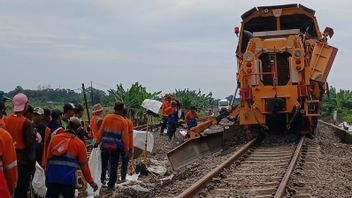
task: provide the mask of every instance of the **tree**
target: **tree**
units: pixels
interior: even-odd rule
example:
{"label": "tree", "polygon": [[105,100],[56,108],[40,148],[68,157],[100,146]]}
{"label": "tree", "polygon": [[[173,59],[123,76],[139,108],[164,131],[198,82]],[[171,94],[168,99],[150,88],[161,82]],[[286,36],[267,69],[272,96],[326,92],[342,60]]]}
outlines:
{"label": "tree", "polygon": [[141,85],[137,82],[135,82],[129,89],[125,89],[122,85],[123,84],[117,84],[116,90],[112,89],[108,90],[110,97],[110,101],[112,100],[115,102],[123,102],[127,108],[129,117],[139,124],[145,123],[145,109],[141,106],[142,102],[146,99],[155,99],[161,94],[160,90],[159,92],[148,92],[145,87]]}
{"label": "tree", "polygon": [[196,91],[197,90],[188,90],[190,89],[178,90],[176,88],[175,95],[175,99],[179,101],[181,104],[183,109],[188,110],[190,110],[192,106],[196,107],[198,111],[202,111],[206,110],[209,106],[209,104],[213,101],[212,94],[211,92],[207,94],[202,94],[200,90]]}
{"label": "tree", "polygon": [[329,95],[324,97],[322,103],[321,109],[321,113],[322,117],[332,117],[334,111],[337,111],[339,117],[341,121],[343,121],[352,122],[352,92],[349,90],[342,90],[336,91],[336,88],[332,87],[331,86],[329,93]]}

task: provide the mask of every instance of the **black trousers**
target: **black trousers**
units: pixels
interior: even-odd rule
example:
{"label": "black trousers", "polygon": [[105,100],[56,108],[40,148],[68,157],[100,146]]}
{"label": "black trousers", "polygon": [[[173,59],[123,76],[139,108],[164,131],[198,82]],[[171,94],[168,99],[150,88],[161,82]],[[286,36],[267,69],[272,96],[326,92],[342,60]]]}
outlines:
{"label": "black trousers", "polygon": [[47,184],[47,192],[45,197],[48,198],[57,198],[61,195],[60,194],[65,198],[74,198],[75,196],[75,185],[71,185],[57,184]]}
{"label": "black trousers", "polygon": [[123,151],[120,152],[121,162],[121,179],[122,181],[126,180],[127,171],[128,167],[129,157],[127,156],[125,156],[125,152]]}
{"label": "black trousers", "polygon": [[106,177],[106,173],[108,164],[110,161],[110,170],[109,177],[108,188],[112,188],[114,187],[117,180],[117,167],[119,154],[120,154],[118,150],[114,151],[109,151],[102,149],[101,153],[102,161],[102,165],[101,182],[104,183],[105,183]]}
{"label": "black trousers", "polygon": [[168,116],[163,116],[162,119],[162,123],[160,133],[163,134],[165,128],[166,129],[167,128],[167,124]]}
{"label": "black trousers", "polygon": [[27,198],[27,193],[30,185],[31,179],[31,171],[29,165],[18,163],[17,167],[18,169],[18,177],[17,188],[16,186],[14,197],[17,198]]}

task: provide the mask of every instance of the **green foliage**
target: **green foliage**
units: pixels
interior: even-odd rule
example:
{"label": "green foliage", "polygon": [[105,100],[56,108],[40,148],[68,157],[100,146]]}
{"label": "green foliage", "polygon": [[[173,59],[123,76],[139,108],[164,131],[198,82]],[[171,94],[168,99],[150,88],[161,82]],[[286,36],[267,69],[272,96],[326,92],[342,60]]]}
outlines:
{"label": "green foliage", "polygon": [[213,101],[214,100],[212,97],[212,93],[204,94],[202,94],[200,90],[196,91],[197,90],[188,90],[190,89],[178,90],[176,89],[175,95],[175,99],[178,100],[181,104],[183,109],[187,111],[188,109],[189,111],[191,107],[194,106],[196,107],[198,111],[205,111]]}
{"label": "green foliage", "polygon": [[334,111],[337,111],[338,117],[338,121],[343,122],[341,121],[346,121],[350,123],[352,123],[352,91],[348,90],[339,90],[337,93],[336,88],[331,87],[328,96],[324,97],[322,102],[321,111],[322,117],[326,117],[331,118],[333,114]]}
{"label": "green foliage", "polygon": [[74,103],[78,103],[83,101],[83,96],[82,94],[69,89],[53,89],[49,88],[38,90],[23,89],[21,86],[17,86],[14,90],[8,93],[9,97],[12,97],[18,93],[22,93],[26,94],[29,99],[30,103],[35,103],[33,104],[42,103],[40,104],[66,103],[70,102]]}
{"label": "green foliage", "polygon": [[144,117],[145,109],[141,106],[142,102],[146,99],[154,99],[158,98],[161,93],[162,92],[148,92],[145,87],[141,85],[137,82],[136,82],[128,89],[126,89],[120,84],[117,85],[116,90],[111,89],[109,90],[108,91],[110,95],[110,101],[119,102],[123,102],[127,108],[128,110],[128,116],[134,120],[139,122],[141,122],[136,124],[143,124],[141,123],[145,121],[145,115]]}

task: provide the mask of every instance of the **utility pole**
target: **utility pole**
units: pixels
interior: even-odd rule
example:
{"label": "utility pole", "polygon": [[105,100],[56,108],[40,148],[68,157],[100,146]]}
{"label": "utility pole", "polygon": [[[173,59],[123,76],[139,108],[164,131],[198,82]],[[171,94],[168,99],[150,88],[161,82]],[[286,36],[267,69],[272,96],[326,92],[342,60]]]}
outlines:
{"label": "utility pole", "polygon": [[82,87],[84,98],[85,105],[88,119],[88,123],[90,121],[90,117],[88,105],[86,93],[85,87],[83,82],[82,84]]}
{"label": "utility pole", "polygon": [[94,100],[93,96],[93,92],[92,81],[91,82],[91,88],[90,86],[91,90],[91,100],[92,106],[94,106],[94,102],[93,98]]}

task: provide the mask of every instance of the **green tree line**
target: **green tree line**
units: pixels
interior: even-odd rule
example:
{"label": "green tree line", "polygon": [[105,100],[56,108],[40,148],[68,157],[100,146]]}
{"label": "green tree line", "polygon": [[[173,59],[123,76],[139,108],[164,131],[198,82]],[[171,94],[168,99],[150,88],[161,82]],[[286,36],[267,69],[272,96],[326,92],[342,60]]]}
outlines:
{"label": "green tree line", "polygon": [[351,123],[352,123],[352,91],[350,90],[346,90],[340,89],[338,92],[335,87],[331,87],[328,94],[323,99],[321,107],[321,116],[330,120],[332,119],[334,111],[337,111],[337,116],[338,120],[336,121],[341,122],[345,121]]}

